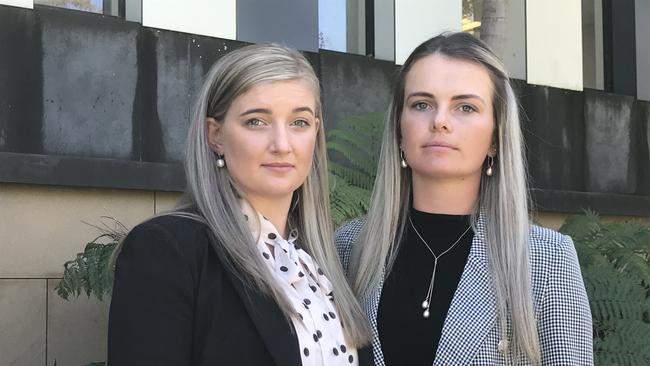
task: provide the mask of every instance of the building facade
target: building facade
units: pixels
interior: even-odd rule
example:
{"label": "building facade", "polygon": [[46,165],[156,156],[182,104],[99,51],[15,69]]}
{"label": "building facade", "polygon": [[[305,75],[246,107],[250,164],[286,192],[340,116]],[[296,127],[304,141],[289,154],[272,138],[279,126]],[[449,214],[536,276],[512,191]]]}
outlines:
{"label": "building facade", "polygon": [[556,229],[567,215],[589,209],[614,218],[635,216],[650,223],[650,26],[643,20],[650,17],[650,2],[643,0],[237,0],[0,0],[0,365],[81,365],[105,359],[108,303],[83,296],[67,302],[52,291],[62,276],[64,262],[73,258],[98,232],[82,222],[99,223],[102,216],[113,217],[130,227],[152,215],[172,207],[184,186],[182,156],[193,97],[210,65],[223,54],[251,42],[281,42],[304,51],[321,80],[326,129],[347,118],[385,111],[394,72],[417,44],[443,31],[468,31],[486,41],[501,56],[511,74],[523,108],[523,122],[537,221]]}

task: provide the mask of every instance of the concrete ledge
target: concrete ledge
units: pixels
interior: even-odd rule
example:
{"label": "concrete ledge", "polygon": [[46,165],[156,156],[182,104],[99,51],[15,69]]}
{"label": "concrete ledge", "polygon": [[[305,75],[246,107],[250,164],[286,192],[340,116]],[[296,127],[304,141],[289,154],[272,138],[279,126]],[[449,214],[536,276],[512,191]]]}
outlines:
{"label": "concrete ledge", "polygon": [[185,184],[183,168],[181,164],[173,163],[163,163],[137,162],[125,160],[80,157],[14,153],[0,152],[0,182],[11,183],[69,186],[104,188],[137,189],[152,191],[183,191]]}
{"label": "concrete ledge", "polygon": [[586,209],[592,210],[602,215],[639,216],[650,217],[650,196],[616,194],[554,190],[532,189],[530,191],[534,204],[533,210],[538,211],[565,213],[581,213]]}

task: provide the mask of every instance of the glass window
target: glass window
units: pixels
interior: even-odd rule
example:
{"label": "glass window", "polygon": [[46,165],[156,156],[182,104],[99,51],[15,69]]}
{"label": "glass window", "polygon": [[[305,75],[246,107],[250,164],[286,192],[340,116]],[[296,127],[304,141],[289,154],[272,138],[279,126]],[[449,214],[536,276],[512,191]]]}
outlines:
{"label": "glass window", "polygon": [[461,23],[463,31],[470,33],[488,44],[493,51],[502,59],[511,77],[526,80],[526,48],[525,1],[487,0],[462,0],[462,18]]}
{"label": "glass window", "polygon": [[83,11],[95,13],[104,13],[104,0],[35,0],[34,3],[37,4],[64,8]]}
{"label": "glass window", "polygon": [[582,0],[582,32],[583,54],[583,87],[602,90],[604,89],[603,28],[603,7],[602,0]]}
{"label": "glass window", "polygon": [[347,48],[346,5],[346,0],[323,0],[319,2],[319,48],[324,49],[342,52],[347,52]]}

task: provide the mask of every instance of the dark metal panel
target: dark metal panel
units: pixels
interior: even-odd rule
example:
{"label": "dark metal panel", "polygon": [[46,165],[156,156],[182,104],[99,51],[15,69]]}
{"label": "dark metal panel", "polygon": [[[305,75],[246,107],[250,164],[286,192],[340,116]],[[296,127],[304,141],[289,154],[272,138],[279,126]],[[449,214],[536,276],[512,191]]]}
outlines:
{"label": "dark metal panel", "polygon": [[636,78],[636,45],[635,12],[635,0],[603,0],[603,34],[605,85],[605,90],[618,94],[636,96],[637,91]]}
{"label": "dark metal panel", "polygon": [[254,43],[271,42],[278,42],[303,50],[316,52],[318,48],[318,0],[279,0],[269,1],[247,0],[237,0],[236,8],[237,16],[236,26],[238,40]]}

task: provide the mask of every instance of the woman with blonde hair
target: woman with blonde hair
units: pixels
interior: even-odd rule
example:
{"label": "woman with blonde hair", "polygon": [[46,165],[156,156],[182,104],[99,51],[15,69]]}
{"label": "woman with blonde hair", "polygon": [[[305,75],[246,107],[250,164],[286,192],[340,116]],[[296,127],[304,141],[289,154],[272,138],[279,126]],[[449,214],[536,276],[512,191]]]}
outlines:
{"label": "woman with blonde hair", "polygon": [[366,218],[351,221],[337,231],[336,242],[350,281],[371,323],[373,330],[373,351],[376,365],[510,365],[514,364],[583,365],[593,364],[591,315],[575,250],[570,237],[530,224],[525,164],[517,101],[502,63],[483,42],[465,33],[450,33],[431,38],[416,48],[401,68],[388,111],[371,207]]}
{"label": "woman with blonde hair", "polygon": [[363,358],[363,346],[369,341],[370,331],[365,317],[346,281],[339,262],[331,233],[326,162],[319,84],[312,68],[305,58],[296,50],[273,44],[248,46],[226,54],[212,67],[198,96],[189,132],[185,165],[187,188],[179,206],[172,212],[155,217],[136,227],[127,236],[116,259],[116,273],[109,320],[108,362],[112,366],[139,365],[356,365],[371,362],[371,357]]}

